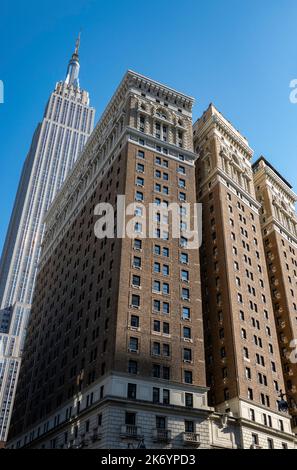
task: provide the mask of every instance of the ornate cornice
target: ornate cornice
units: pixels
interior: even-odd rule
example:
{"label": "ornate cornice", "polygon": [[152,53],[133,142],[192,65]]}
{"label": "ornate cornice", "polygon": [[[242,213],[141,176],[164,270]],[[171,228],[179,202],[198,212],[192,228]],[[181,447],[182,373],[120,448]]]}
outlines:
{"label": "ornate cornice", "polygon": [[246,141],[244,137],[240,136],[238,132],[234,130],[231,124],[227,124],[224,119],[219,116],[219,114],[214,114],[210,116],[210,117],[200,129],[198,129],[197,122],[194,126],[194,129],[197,130],[196,138],[202,139],[209,131],[212,128],[218,129],[222,132],[227,135],[229,139],[233,141],[240,149],[249,160],[253,157],[253,150],[249,146]]}

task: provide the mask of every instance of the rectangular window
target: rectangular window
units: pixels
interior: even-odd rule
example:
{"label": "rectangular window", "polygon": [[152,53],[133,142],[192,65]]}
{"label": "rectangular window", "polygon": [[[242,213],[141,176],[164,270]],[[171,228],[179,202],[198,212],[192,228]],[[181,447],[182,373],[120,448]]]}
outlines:
{"label": "rectangular window", "polygon": [[193,406],[193,394],[191,393],[185,393],[185,406],[188,407],[192,408]]}
{"label": "rectangular window", "polygon": [[192,384],[192,371],[186,371],[188,370],[184,371],[184,382],[190,384]]}
{"label": "rectangular window", "polygon": [[129,346],[129,350],[132,352],[138,352],[139,343],[138,338],[132,337],[130,339]]}
{"label": "rectangular window", "polygon": [[135,384],[128,383],[127,397],[130,399],[136,399],[137,389],[137,385]]}
{"label": "rectangular window", "polygon": [[160,389],[156,387],[153,387],[153,403],[160,403]]}
{"label": "rectangular window", "polygon": [[163,389],[163,404],[167,405],[170,404],[170,390],[167,389]]}
{"label": "rectangular window", "polygon": [[138,372],[138,366],[137,361],[131,360],[129,360],[128,369],[129,374],[135,374],[135,376]]}
{"label": "rectangular window", "polygon": [[132,302],[131,302],[133,307],[135,308],[139,308],[140,306],[140,296],[138,295],[133,294],[132,297]]}

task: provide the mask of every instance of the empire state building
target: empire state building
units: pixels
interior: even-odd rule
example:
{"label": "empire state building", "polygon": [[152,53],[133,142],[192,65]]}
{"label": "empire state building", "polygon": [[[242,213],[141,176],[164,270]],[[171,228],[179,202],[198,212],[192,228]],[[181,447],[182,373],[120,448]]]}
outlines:
{"label": "empire state building", "polygon": [[89,93],[79,87],[79,52],[80,38],[78,38],[74,52],[69,62],[65,80],[58,82],[47,103],[42,121],[38,125],[34,133],[30,149],[24,164],[0,262],[0,443],[6,440],[18,376],[27,323],[30,312],[44,229],[44,216],[68,174],[73,167],[93,129],[95,109],[89,106]]}

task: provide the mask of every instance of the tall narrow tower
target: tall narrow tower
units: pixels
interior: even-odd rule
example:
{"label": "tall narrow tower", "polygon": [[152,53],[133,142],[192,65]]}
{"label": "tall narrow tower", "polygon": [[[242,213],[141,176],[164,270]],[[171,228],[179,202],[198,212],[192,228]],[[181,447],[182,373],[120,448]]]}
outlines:
{"label": "tall narrow tower", "polygon": [[246,139],[211,105],[194,126],[194,147],[199,156],[196,162],[197,192],[199,202],[203,203],[203,244],[201,252],[201,269],[203,309],[205,333],[207,384],[210,388],[210,405],[240,420],[241,446],[245,448],[284,448],[292,446],[292,435],[289,416],[280,397],[284,384],[280,357],[261,232],[259,212],[260,206],[256,198],[253,182],[253,173],[250,161],[253,153]]}
{"label": "tall narrow tower", "polygon": [[261,225],[274,310],[286,389],[286,396],[293,419],[293,428],[297,430],[297,359],[295,353],[295,344],[297,336],[297,220],[295,209],[297,195],[293,192],[292,187],[264,157],[260,157],[253,166],[256,195],[261,205]]}
{"label": "tall narrow tower", "polygon": [[36,127],[30,150],[25,161],[6,238],[0,264],[0,405],[0,441],[6,440],[10,416],[18,374],[27,321],[30,312],[44,229],[43,219],[48,208],[76,160],[93,128],[95,110],[89,106],[89,94],[79,87],[79,48],[80,38],[78,38],[74,52],[69,62],[65,80],[58,82],[48,101],[42,122]]}

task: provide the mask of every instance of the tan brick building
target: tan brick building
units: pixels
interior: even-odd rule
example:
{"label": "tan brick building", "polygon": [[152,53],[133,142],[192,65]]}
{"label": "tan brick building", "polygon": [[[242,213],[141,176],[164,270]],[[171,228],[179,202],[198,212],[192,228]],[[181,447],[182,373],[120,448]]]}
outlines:
{"label": "tan brick building", "polygon": [[[251,163],[252,152],[247,142],[212,105],[194,125],[194,140],[192,124],[192,98],[129,70],[108,105],[90,138],[80,159],[48,212],[41,261],[8,444],[9,448],[122,448],[144,446],[151,448],[182,448],[190,446],[205,448],[293,448],[295,444],[288,414],[278,410],[279,390],[284,386],[259,218],[260,203],[256,200]],[[179,221],[182,231],[192,228],[194,217],[183,204],[193,205],[197,200],[203,204],[203,240],[201,268],[198,248],[190,250],[187,236],[172,237],[173,216],[156,213],[151,224],[144,216],[152,202],[160,209],[176,203],[180,214],[188,216]],[[108,227],[108,205],[104,209],[105,225],[99,217],[98,203],[111,204],[115,210],[116,238],[97,238],[93,229]],[[124,223],[118,200],[125,195],[125,207],[133,203]],[[133,228],[134,238],[118,237],[126,222]],[[210,387],[210,404],[206,397]],[[207,383],[205,373],[205,352],[206,356]]]}
{"label": "tan brick building", "polygon": [[292,191],[292,187],[264,157],[260,157],[253,166],[256,195],[261,205],[261,214],[260,218],[273,304],[284,376],[287,398],[293,418],[293,426],[297,429],[297,369],[296,344],[291,342],[297,339],[297,219],[295,211],[295,204],[297,200],[296,194]]}
{"label": "tan brick building", "polygon": [[194,148],[198,155],[196,163],[196,180],[198,201],[203,203],[203,242],[201,250],[201,270],[207,377],[207,384],[210,388],[210,405],[237,417],[241,424],[241,438],[243,447],[280,448],[288,446],[287,437],[291,435],[290,422],[288,414],[280,412],[277,401],[280,390],[284,387],[281,364],[262,239],[259,213],[260,205],[256,198],[253,183],[253,173],[250,161],[253,154],[246,139],[211,104],[207,110],[194,126]]}
{"label": "tan brick building", "polygon": [[[173,202],[180,204],[196,202],[195,173],[192,131],[192,98],[135,73],[128,71],[107,107],[87,144],[82,156],[48,213],[41,263],[10,434],[10,447],[78,447],[125,448],[139,445],[143,438],[147,447],[211,446],[209,445],[237,447],[235,431],[220,433],[221,416],[208,407],[205,377],[202,312],[198,250],[187,250],[186,240],[171,237],[170,230],[163,230],[158,215],[154,222],[154,238],[144,238],[145,228],[141,216],[135,224],[136,238],[95,238],[94,225],[98,220],[95,207],[100,203],[111,203],[115,209],[118,195],[125,195],[127,204],[134,203],[134,215],[138,216],[153,202],[162,208]],[[120,227],[120,215],[117,208],[116,219]]]}

